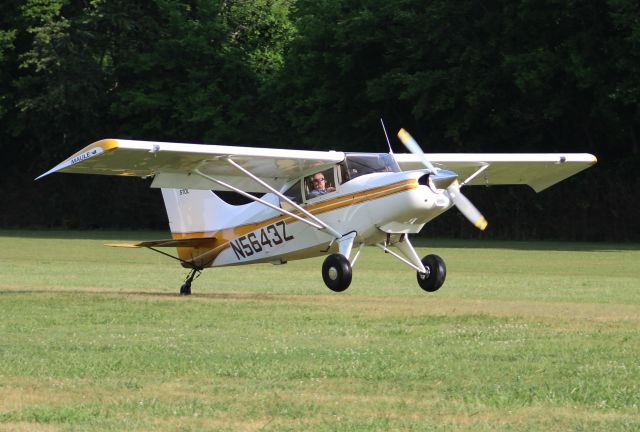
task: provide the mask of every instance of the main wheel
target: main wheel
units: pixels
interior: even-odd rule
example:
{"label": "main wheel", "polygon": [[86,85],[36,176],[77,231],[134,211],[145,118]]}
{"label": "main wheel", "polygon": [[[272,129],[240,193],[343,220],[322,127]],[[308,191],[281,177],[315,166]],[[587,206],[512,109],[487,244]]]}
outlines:
{"label": "main wheel", "polygon": [[446,277],[446,267],[442,258],[436,255],[427,255],[421,260],[427,272],[425,273],[417,272],[417,279],[418,283],[422,289],[428,292],[436,292],[443,284]]}
{"label": "main wheel", "polygon": [[344,255],[338,254],[332,254],[327,257],[324,262],[322,268],[322,273],[323,279],[328,288],[336,292],[342,292],[348,288],[352,279],[352,269],[348,260]]}

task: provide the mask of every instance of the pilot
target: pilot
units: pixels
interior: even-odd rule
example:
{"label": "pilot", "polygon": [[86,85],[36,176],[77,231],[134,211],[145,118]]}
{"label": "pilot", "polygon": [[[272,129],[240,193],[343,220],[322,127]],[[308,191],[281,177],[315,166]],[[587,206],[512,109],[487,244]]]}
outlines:
{"label": "pilot", "polygon": [[309,199],[317,197],[326,194],[326,193],[335,191],[335,187],[326,187],[326,180],[321,172],[313,175],[311,181],[312,181],[313,191],[312,189],[308,196]]}

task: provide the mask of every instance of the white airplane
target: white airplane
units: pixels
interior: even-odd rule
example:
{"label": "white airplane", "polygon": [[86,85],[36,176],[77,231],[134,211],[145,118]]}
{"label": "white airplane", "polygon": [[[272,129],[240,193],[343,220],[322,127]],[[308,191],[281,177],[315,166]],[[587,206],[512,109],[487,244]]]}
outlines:
{"label": "white airplane", "polygon": [[[55,172],[145,177],[153,177],[151,188],[161,188],[172,235],[172,239],[110,245],[136,248],[145,247],[177,259],[190,271],[179,293],[190,295],[192,282],[204,268],[257,263],[283,264],[291,260],[327,255],[322,267],[322,279],[330,289],[337,292],[344,291],[351,284],[353,268],[364,245],[375,245],[416,271],[419,287],[432,293],[441,287],[446,277],[445,263],[439,256],[430,254],[421,259],[409,240],[409,234],[418,233],[426,223],[455,206],[477,227],[483,230],[487,224],[485,218],[461,192],[462,186],[526,184],[538,192],[596,163],[596,157],[587,154],[424,154],[413,138],[401,128],[398,136],[411,153],[350,153],[335,151],[312,151],[106,139],[89,145],[40,176],[36,180]],[[213,191],[233,191],[254,201],[243,205],[230,205]],[[160,247],[177,247],[177,257],[160,251]],[[259,197],[253,193],[266,193]]]}

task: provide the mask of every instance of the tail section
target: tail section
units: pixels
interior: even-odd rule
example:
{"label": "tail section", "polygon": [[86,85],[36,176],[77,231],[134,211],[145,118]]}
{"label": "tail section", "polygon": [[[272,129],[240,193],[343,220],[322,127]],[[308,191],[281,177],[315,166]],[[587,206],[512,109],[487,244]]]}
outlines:
{"label": "tail section", "polygon": [[242,210],[240,206],[230,205],[209,190],[185,189],[163,189],[162,194],[169,221],[171,233],[211,232],[237,224],[237,218]]}

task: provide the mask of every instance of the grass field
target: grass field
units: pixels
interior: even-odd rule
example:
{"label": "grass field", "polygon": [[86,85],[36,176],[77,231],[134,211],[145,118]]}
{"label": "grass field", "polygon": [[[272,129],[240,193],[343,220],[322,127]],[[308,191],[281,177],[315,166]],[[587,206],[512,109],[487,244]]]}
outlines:
{"label": "grass field", "polygon": [[283,266],[263,265],[207,270],[194,284],[191,298],[176,295],[187,272],[169,259],[148,251],[106,248],[101,244],[115,240],[162,238],[167,233],[41,232],[0,231],[0,431],[108,430],[306,430],[321,431],[386,430],[489,431],[640,430],[640,249],[633,245],[434,241],[420,253],[436,252],[446,260],[449,273],[444,287],[435,294],[423,293],[416,284],[414,272],[381,251],[367,248],[355,267],[353,285],[343,294],[332,293],[324,287],[320,274],[321,259],[293,262]]}

